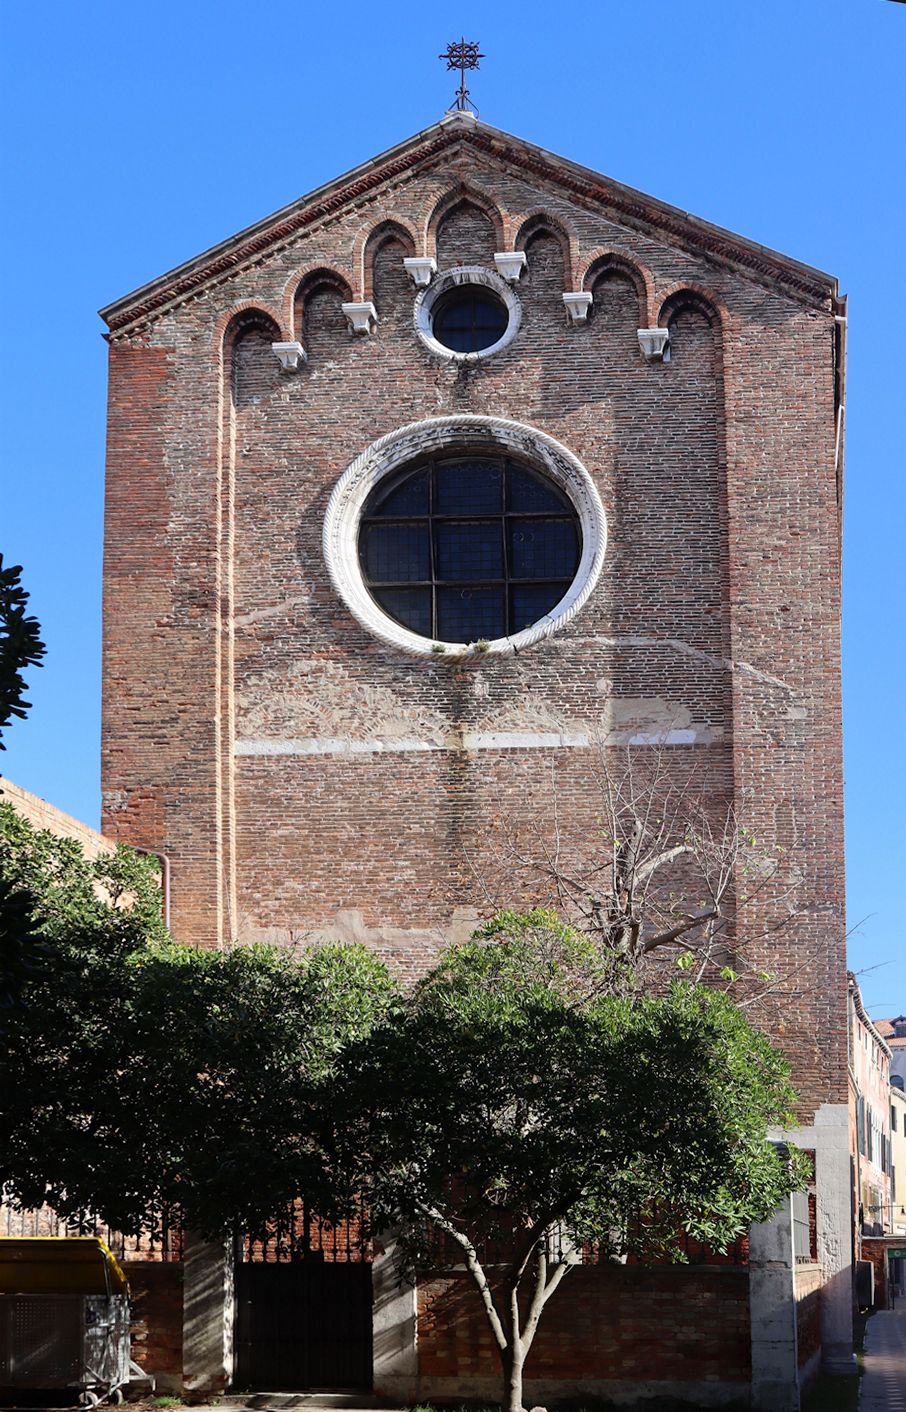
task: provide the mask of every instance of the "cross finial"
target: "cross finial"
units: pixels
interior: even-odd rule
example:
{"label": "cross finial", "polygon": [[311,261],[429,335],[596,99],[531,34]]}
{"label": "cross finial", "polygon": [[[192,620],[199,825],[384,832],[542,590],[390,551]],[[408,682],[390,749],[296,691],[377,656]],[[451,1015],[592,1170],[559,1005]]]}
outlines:
{"label": "cross finial", "polygon": [[477,109],[470,99],[468,90],[465,85],[465,70],[479,68],[479,61],[485,57],[479,50],[478,43],[466,42],[463,36],[459,42],[451,42],[444,53],[440,54],[439,58],[447,61],[447,70],[460,70],[460,86],[455,95],[451,111],[466,111],[470,109],[477,113]]}

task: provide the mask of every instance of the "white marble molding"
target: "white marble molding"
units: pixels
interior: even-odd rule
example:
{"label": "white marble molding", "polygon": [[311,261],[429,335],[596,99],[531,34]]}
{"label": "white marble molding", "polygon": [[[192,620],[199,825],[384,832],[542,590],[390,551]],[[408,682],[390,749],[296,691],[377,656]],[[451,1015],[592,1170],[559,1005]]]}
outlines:
{"label": "white marble molding", "polygon": [[[554,438],[526,424],[489,416],[467,414],[429,419],[404,426],[376,440],[352,461],[335,485],[326,510],[321,543],[334,588],[359,623],[388,646],[441,663],[446,660],[517,653],[545,640],[572,620],[592,594],[604,563],[607,537],[606,515],[591,476],[574,454]],[[529,628],[486,644],[437,642],[419,635],[390,619],[373,598],[364,581],[359,560],[358,544],[360,515],[372,490],[386,475],[425,454],[487,454],[490,448],[519,458],[551,479],[569,498],[579,518],[582,537],[580,561],[572,584],[552,610]]]}
{"label": "white marble molding", "polygon": [[[521,303],[512,289],[498,274],[479,266],[464,266],[447,270],[434,279],[429,286],[420,290],[415,300],[414,319],[417,335],[432,353],[451,361],[473,363],[491,356],[511,343],[519,330],[521,319]],[[500,338],[487,348],[472,352],[458,352],[449,348],[433,336],[433,311],[438,301],[452,290],[465,285],[479,285],[490,289],[506,307],[508,317],[507,326]]]}

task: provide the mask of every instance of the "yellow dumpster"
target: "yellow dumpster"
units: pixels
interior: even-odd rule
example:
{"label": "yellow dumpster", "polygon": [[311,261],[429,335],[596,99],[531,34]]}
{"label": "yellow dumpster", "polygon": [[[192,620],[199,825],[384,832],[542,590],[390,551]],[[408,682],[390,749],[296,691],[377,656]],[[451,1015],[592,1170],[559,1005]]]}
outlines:
{"label": "yellow dumpster", "polygon": [[145,1377],[130,1357],[128,1285],[122,1269],[105,1243],[96,1237],[51,1237],[43,1238],[0,1238],[0,1399],[5,1406],[15,1405],[20,1389],[32,1407],[37,1393],[56,1394],[55,1403],[92,1407],[106,1400],[120,1402],[131,1376]]}

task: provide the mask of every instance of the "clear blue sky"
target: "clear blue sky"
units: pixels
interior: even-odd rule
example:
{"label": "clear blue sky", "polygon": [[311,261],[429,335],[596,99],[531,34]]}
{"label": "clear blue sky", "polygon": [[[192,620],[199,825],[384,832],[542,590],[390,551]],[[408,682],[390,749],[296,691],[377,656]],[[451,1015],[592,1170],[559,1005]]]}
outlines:
{"label": "clear blue sky", "polygon": [[862,978],[867,1005],[877,1015],[906,1011],[906,955],[901,924],[906,857],[906,688],[902,556],[906,491],[906,345],[902,334],[906,228],[902,94],[906,61],[906,6],[885,0],[685,0],[610,0],[571,7],[528,0],[518,5],[264,5],[225,0],[158,0],[145,5],[106,0],[8,0],[2,7],[3,202],[2,475],[0,551],[21,564],[50,649],[45,669],[31,673],[32,714],[10,732],[2,772],[90,823],[99,817],[100,594],[106,350],[96,309],[437,119],[451,100],[454,82],[434,56],[459,34],[479,40],[487,57],[471,88],[485,120],[838,276],[850,299],[844,660],[849,912],[854,970],[878,966]]}

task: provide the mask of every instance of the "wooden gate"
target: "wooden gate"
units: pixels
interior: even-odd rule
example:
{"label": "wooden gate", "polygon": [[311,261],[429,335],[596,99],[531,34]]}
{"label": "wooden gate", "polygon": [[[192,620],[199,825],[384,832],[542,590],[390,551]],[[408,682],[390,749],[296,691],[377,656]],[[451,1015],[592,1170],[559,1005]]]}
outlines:
{"label": "wooden gate", "polygon": [[357,1222],[327,1227],[298,1202],[281,1220],[272,1224],[260,1239],[247,1239],[242,1243],[236,1269],[235,1387],[263,1391],[338,1390],[370,1390],[372,1383],[372,1291],[370,1249],[358,1236]]}

